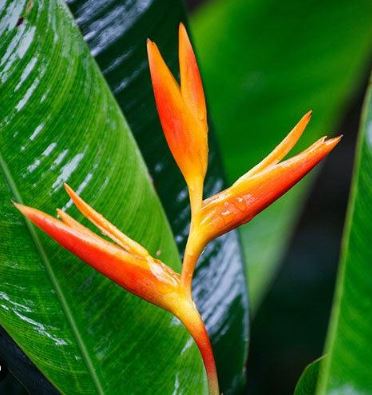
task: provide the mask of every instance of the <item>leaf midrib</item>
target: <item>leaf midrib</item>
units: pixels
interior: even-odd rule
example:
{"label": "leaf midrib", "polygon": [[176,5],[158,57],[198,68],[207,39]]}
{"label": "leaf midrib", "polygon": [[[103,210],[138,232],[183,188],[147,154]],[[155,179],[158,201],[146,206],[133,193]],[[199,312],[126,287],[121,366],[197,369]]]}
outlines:
{"label": "leaf midrib", "polygon": [[[44,265],[50,280],[55,290],[58,299],[61,305],[63,311],[74,335],[84,361],[89,372],[92,378],[98,394],[104,395],[104,390],[97,374],[87,348],[79,332],[78,327],[66,299],[57,279],[47,255],[33,225],[25,218],[26,226],[34,243],[35,247],[39,254],[40,258]],[[14,197],[19,203],[23,203],[23,200],[16,184],[7,165],[0,151],[0,168],[2,171],[5,179]]]}

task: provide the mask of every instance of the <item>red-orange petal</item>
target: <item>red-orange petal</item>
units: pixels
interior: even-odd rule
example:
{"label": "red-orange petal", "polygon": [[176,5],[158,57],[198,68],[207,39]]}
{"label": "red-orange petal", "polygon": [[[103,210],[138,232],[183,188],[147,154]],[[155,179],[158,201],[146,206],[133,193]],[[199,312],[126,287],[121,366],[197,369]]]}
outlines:
{"label": "red-orange petal", "polygon": [[205,201],[201,214],[202,218],[201,227],[201,232],[204,236],[206,242],[239,226],[249,221],[256,215],[281,196],[300,180],[334,148],[340,140],[340,137],[327,140],[321,139],[315,143],[305,151],[289,159],[274,166],[269,167],[259,173],[248,178],[241,177],[233,186]]}
{"label": "red-orange petal", "polygon": [[150,70],[156,104],[161,124],[169,147],[187,183],[192,195],[192,200],[201,202],[202,192],[202,188],[207,166],[208,147],[207,146],[207,135],[204,124],[193,114],[191,108],[186,104],[176,81],[164,61],[155,43],[148,40],[147,46]]}
{"label": "red-orange petal", "polygon": [[195,116],[204,124],[207,130],[207,119],[205,97],[201,78],[198,66],[194,52],[186,30],[183,24],[180,22],[179,29],[179,60],[180,68],[181,90],[182,95],[185,101]]}
{"label": "red-orange petal", "polygon": [[68,250],[98,271],[132,293],[152,303],[160,306],[168,310],[173,307],[171,295],[178,293],[179,284],[178,275],[169,268],[154,259],[145,259],[134,256],[115,245],[88,231],[83,231],[75,224],[70,222],[71,217],[64,216],[67,224],[36,209],[15,203],[20,212],[63,247]]}

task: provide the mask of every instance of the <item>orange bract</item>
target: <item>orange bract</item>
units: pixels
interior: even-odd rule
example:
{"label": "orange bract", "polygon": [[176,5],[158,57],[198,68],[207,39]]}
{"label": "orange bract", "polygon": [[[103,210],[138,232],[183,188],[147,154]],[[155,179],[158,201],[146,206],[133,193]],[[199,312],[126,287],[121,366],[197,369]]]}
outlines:
{"label": "orange bract", "polygon": [[[168,310],[173,311],[174,300],[180,291],[179,275],[161,262],[147,255],[138,254],[125,250],[118,244],[111,243],[97,235],[77,222],[67,214],[58,209],[60,220],[33,208],[18,204],[14,205],[33,223],[61,245],[97,270],[130,292],[152,303],[160,306]],[[81,203],[89,210],[94,210],[83,201],[79,198]],[[102,220],[112,227],[114,226],[101,216]],[[66,186],[70,193],[74,193],[70,188]]]}
{"label": "orange bract", "polygon": [[[322,138],[306,150],[292,158],[280,163],[275,160],[271,163],[262,161],[262,166],[258,166],[239,179],[229,188],[215,195],[203,203],[203,207],[201,211],[201,221],[200,228],[205,238],[205,243],[212,239],[233,229],[249,221],[256,215],[281,196],[300,180],[333,149],[340,139],[340,137],[328,140]],[[277,149],[272,153],[278,153]],[[292,138],[297,138],[294,134]],[[279,154],[278,160],[281,159]]]}
{"label": "orange bract", "polygon": [[170,312],[180,319],[193,337],[200,350],[208,375],[210,394],[217,395],[219,391],[214,359],[212,350],[206,329],[193,301],[189,298],[180,280],[180,275],[160,261],[150,256],[148,251],[120,231],[79,197],[69,186],[65,185],[66,190],[73,201],[81,212],[107,236],[112,239],[114,243],[107,241],[79,223],[62,210],[57,210],[60,220],[53,217],[36,209],[19,204],[15,204],[22,214],[62,246],[128,291]]}
{"label": "orange bract", "polygon": [[147,47],[151,76],[156,104],[161,124],[169,147],[188,185],[193,208],[200,208],[202,198],[204,178],[206,173],[208,157],[206,109],[201,79],[193,50],[184,27],[180,24],[179,35],[180,40],[179,49],[179,56],[181,76],[181,88],[165,63],[155,43],[149,40],[147,42]]}
{"label": "orange bract", "polygon": [[183,24],[179,24],[179,56],[181,88],[181,92],[184,100],[191,110],[196,118],[203,124],[207,131],[207,118],[205,98],[202,82],[197,63],[190,41],[185,28]]}

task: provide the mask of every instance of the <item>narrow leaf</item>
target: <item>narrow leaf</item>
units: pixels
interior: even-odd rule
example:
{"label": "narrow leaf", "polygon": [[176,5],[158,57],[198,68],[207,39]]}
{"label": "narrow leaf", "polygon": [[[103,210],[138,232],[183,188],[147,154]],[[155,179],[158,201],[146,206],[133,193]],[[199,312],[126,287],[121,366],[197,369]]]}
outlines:
{"label": "narrow leaf", "polygon": [[310,364],[306,367],[299,380],[294,391],[294,395],[315,395],[316,393],[317,380],[319,375],[320,366],[325,357],[321,357]]}
{"label": "narrow leaf", "polygon": [[365,100],[360,127],[352,189],[344,235],[342,253],[332,314],[326,348],[327,357],[322,366],[317,394],[367,394],[372,393],[372,377],[371,373],[372,359],[372,317],[371,313],[372,299],[372,258],[371,239],[372,225],[371,221],[372,213],[372,87],[370,82]]}

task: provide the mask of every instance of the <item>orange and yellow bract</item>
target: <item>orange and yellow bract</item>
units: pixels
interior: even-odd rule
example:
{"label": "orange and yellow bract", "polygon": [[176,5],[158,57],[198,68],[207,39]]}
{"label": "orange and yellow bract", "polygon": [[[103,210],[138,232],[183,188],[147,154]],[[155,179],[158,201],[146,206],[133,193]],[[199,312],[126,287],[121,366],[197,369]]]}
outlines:
{"label": "orange and yellow bract", "polygon": [[155,43],[150,40],[147,41],[148,58],[156,104],[160,120],[169,148],[185,179],[189,189],[193,210],[200,208],[202,200],[204,178],[207,170],[208,154],[207,132],[208,132],[206,109],[204,94],[200,75],[194,54],[184,26],[181,24],[179,30],[179,56],[181,84],[177,83],[163,59]]}
{"label": "orange and yellow bract", "polygon": [[211,395],[219,395],[218,378],[211,344],[205,326],[192,298],[192,280],[196,264],[207,242],[247,222],[282,195],[303,177],[333,149],[341,137],[330,139],[322,138],[300,154],[281,162],[301,137],[310,119],[311,113],[306,114],[279,145],[264,159],[227,189],[203,200],[203,185],[207,168],[208,154],[207,134],[208,130],[205,99],[200,75],[194,53],[185,29],[182,23],[179,28],[179,56],[181,83],[177,83],[165,63],[156,45],[148,39],[147,45],[149,62],[155,98],[161,124],[170,149],[185,179],[189,190],[191,210],[191,225],[181,273],[177,273],[162,262],[152,257],[146,249],[124,234],[86,203],[67,184],[65,189],[78,209],[106,236],[113,241],[107,241],[82,225],[61,210],[57,210],[60,220],[36,209],[17,204],[17,208],[33,223],[65,248],[128,291],[170,312],[180,319],[193,337],[200,350],[206,371]]}
{"label": "orange and yellow bract", "polygon": [[281,196],[300,180],[330,152],[340,141],[340,137],[327,140],[323,137],[306,150],[299,154],[282,162],[279,162],[290,150],[303,132],[303,121],[306,115],[276,149],[259,164],[236,181],[232,186],[204,201],[201,211],[202,220],[199,229],[205,238],[204,245],[209,241],[249,221],[256,215]]}

